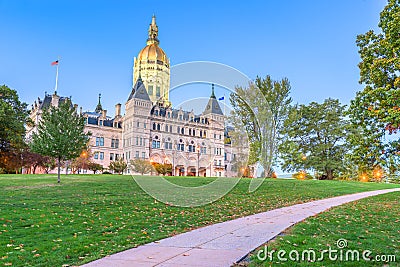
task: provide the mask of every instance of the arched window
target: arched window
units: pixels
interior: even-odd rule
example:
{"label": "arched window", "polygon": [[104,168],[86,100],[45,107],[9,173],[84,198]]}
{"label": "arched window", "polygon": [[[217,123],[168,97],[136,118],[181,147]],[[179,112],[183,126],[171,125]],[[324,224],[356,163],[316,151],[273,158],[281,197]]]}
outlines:
{"label": "arched window", "polygon": [[185,134],[184,128],[181,128],[181,134]]}
{"label": "arched window", "polygon": [[191,141],[188,147],[188,152],[195,152],[195,146],[194,141]]}
{"label": "arched window", "polygon": [[160,124],[157,124],[157,130],[160,131]]}
{"label": "arched window", "polygon": [[165,142],[165,149],[172,149],[172,142],[170,137],[168,137]]}
{"label": "arched window", "polygon": [[189,135],[193,134],[192,133],[192,130],[190,128],[189,130]]}
{"label": "arched window", "polygon": [[177,150],[182,151],[184,151],[184,143],[183,139],[180,139],[178,144],[177,145]]}
{"label": "arched window", "polygon": [[153,148],[157,149],[155,148],[160,148],[160,141],[158,137],[159,136],[155,136],[152,142],[152,148]]}
{"label": "arched window", "polygon": [[156,125],[157,124],[153,123],[153,130],[156,130]]}

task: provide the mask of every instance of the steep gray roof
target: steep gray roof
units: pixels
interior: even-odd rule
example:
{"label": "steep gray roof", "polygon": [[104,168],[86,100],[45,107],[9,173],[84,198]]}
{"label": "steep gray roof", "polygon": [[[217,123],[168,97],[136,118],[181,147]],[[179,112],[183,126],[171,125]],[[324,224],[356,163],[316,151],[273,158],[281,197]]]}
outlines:
{"label": "steep gray roof", "polygon": [[128,101],[132,99],[133,98],[149,101],[151,101],[146,89],[140,76],[139,74],[139,77],[136,82],[134,86],[128,99]]}
{"label": "steep gray roof", "polygon": [[[46,109],[50,107],[51,105],[52,99],[52,95],[45,93],[45,96],[43,100],[38,99],[39,108],[42,109]],[[61,97],[59,98],[59,102],[58,104],[64,103],[68,98],[66,97]],[[72,107],[72,102],[71,105]]]}
{"label": "steep gray roof", "polygon": [[214,91],[214,85],[212,85],[212,93],[209,100],[205,110],[203,113],[204,114],[209,114],[211,113],[220,115],[224,115],[218,102],[218,101],[215,96]]}

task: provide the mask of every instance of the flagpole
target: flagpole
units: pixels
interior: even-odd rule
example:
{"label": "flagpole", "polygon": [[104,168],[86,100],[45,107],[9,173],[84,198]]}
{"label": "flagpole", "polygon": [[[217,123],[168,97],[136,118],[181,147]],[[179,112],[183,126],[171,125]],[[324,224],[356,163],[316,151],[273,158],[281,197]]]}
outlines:
{"label": "flagpole", "polygon": [[225,132],[226,120],[227,116],[226,116],[225,112],[226,114],[226,105],[225,92],[224,95],[224,117],[225,115],[224,122],[224,130]]}
{"label": "flagpole", "polygon": [[57,63],[56,70],[56,75],[55,86],[55,90],[54,94],[57,95],[58,83],[58,77],[59,67],[59,63]]}

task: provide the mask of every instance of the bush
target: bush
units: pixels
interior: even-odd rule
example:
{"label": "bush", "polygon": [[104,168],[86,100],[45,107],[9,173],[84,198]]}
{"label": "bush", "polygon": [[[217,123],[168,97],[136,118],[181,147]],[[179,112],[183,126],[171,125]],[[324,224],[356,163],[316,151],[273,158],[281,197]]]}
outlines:
{"label": "bush", "polygon": [[298,180],[309,180],[313,179],[313,176],[310,176],[312,175],[308,173],[303,171],[299,171],[301,172],[298,172],[292,175],[292,177]]}
{"label": "bush", "polygon": [[104,171],[104,172],[101,173],[103,174],[112,174],[112,173],[108,171]]}

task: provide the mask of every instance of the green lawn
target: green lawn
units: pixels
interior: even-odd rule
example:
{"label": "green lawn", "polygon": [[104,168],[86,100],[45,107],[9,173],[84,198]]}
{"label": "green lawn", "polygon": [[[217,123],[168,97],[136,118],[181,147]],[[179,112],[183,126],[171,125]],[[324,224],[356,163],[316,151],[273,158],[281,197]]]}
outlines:
{"label": "green lawn", "polygon": [[[255,193],[248,193],[249,179],[242,179],[234,190],[215,203],[195,208],[181,208],[168,205],[156,201],[141,190],[130,176],[108,175],[74,175],[62,176],[62,185],[56,185],[56,175],[0,175],[0,266],[48,266],[79,265],[107,255],[202,226],[280,207],[317,199],[363,191],[395,187],[395,185],[334,181],[267,180]],[[175,183],[192,186],[211,182],[213,178],[181,178],[177,177],[170,180]]]}
{"label": "green lawn", "polygon": [[[267,243],[268,251],[274,250],[278,251],[283,250],[289,253],[293,250],[299,251],[299,261],[290,261],[288,254],[279,259],[275,251],[272,261],[268,258],[262,261],[257,258],[258,249],[251,257],[251,264],[248,266],[269,266],[273,265],[294,266],[400,266],[400,192],[393,192],[364,199],[333,208],[328,211],[307,219],[303,222],[296,225],[290,229],[283,235]],[[330,248],[339,252],[333,252],[330,260],[327,253],[322,261],[309,262],[306,253],[304,261],[300,259],[304,250],[312,250],[316,252],[316,259],[320,258],[321,252]],[[360,261],[352,261],[357,256],[348,255],[346,261],[346,254],[348,250],[358,251]],[[369,261],[363,260],[362,251],[371,250],[370,255],[364,254]],[[338,245],[343,246],[347,242],[347,246],[343,247],[341,261]],[[259,256],[264,257],[265,246]],[[346,242],[342,241],[337,244],[338,239],[345,239]],[[339,255],[335,262],[335,255]],[[294,252],[292,258],[296,258]],[[288,261],[284,262],[285,257]],[[374,258],[378,255],[379,258]]]}

